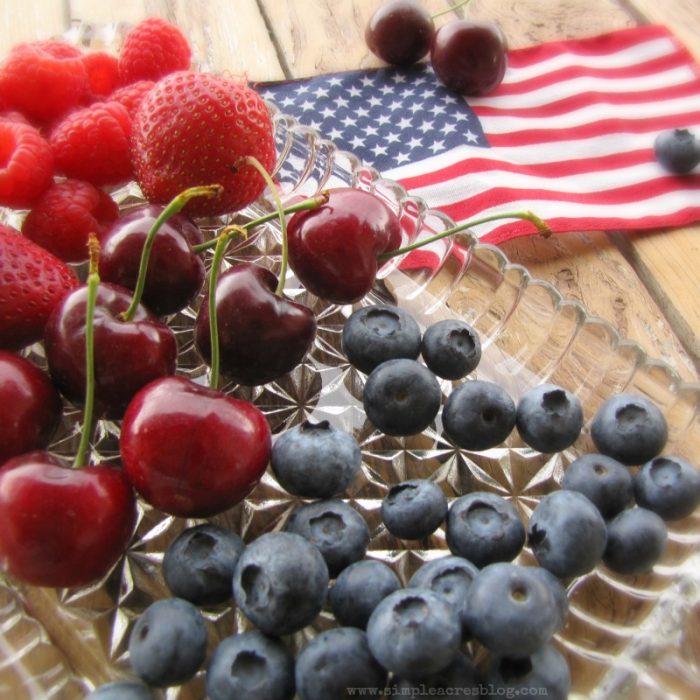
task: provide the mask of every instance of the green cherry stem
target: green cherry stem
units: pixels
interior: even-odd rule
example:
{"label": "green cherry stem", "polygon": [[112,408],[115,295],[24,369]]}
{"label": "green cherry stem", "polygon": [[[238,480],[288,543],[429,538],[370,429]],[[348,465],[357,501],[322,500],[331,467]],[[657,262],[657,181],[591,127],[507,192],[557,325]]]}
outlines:
{"label": "green cherry stem", "polygon": [[100,249],[99,242],[95,233],[91,233],[88,240],[89,260],[89,270],[87,280],[87,291],[85,329],[85,358],[86,384],[83,417],[83,423],[79,445],[72,466],[78,468],[83,466],[89,447],[94,409],[95,381],[94,350],[94,319],[97,296],[100,280],[98,272],[99,251]]}
{"label": "green cherry stem", "polygon": [[538,230],[542,236],[547,236],[551,235],[551,231],[546,222],[541,219],[531,212],[527,211],[525,212],[511,212],[496,214],[470,220],[442,232],[431,237],[420,240],[395,250],[382,253],[378,256],[378,260],[383,262],[389,259],[415,250],[447,237],[484,223],[504,219],[518,219],[530,221]]}
{"label": "green cherry stem", "polygon": [[464,6],[468,4],[471,0],[463,0],[455,5],[451,5],[445,9],[438,12],[430,16],[433,20],[443,15],[447,14]]}
{"label": "green cherry stem", "polygon": [[155,240],[156,235],[161,226],[170,218],[181,211],[191,199],[199,196],[210,198],[219,195],[224,189],[219,185],[207,185],[188,188],[174,197],[155,220],[146,237],[140,260],[138,275],[133,295],[129,306],[122,316],[123,321],[131,321],[142,298],[145,287],[150,256]]}

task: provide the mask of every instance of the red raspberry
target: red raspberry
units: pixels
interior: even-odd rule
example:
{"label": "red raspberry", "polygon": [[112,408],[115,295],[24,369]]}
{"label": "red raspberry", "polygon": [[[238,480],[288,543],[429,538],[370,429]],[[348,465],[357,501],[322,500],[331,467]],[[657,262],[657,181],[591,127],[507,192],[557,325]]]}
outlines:
{"label": "red raspberry", "polygon": [[0,71],[0,91],[8,109],[19,111],[29,118],[33,123],[44,124],[55,120],[80,103],[85,94],[88,82],[87,73],[80,56],[66,56],[63,48],[57,48],[57,42],[35,42],[15,46],[11,51]]}
{"label": "red raspberry", "polygon": [[224,189],[223,195],[210,199],[198,198],[190,201],[185,210],[190,216],[218,215],[232,212],[249,204],[259,196],[265,187],[264,180],[251,165],[239,165],[239,161],[246,155],[254,156],[269,173],[276,161],[274,138],[270,115],[262,98],[246,84],[213,74],[183,71],[162,78],[144,98],[134,117],[132,145],[132,157],[136,178],[147,198],[152,202],[165,203],[187,187],[219,183]]}
{"label": "red raspberry", "polygon": [[90,183],[78,180],[69,179],[54,184],[41,196],[27,216],[22,227],[22,234],[66,262],[82,262],[88,258],[87,242],[89,234],[94,231],[100,238],[104,231],[119,217],[119,208],[116,202],[107,194]]}
{"label": "red raspberry", "polygon": [[117,89],[110,95],[110,100],[118,102],[124,105],[129,113],[133,117],[144,96],[157,84],[153,81],[147,80],[140,80]]}
{"label": "red raspberry", "polygon": [[87,53],[82,56],[82,61],[86,69],[88,78],[88,88],[92,97],[105,97],[111,95],[117,85],[119,80],[118,73],[118,61],[116,57],[104,51],[95,51]]}
{"label": "red raspberry", "polygon": [[119,55],[119,74],[121,83],[126,84],[145,79],[156,81],[160,78],[175,71],[188,69],[190,66],[191,50],[187,40],[178,28],[160,18],[147,18],[135,26],[126,36]]}
{"label": "red raspberry", "polygon": [[51,133],[49,141],[54,154],[56,171],[68,177],[87,181],[99,186],[122,184],[132,178],[132,170],[130,160],[129,142],[131,131],[131,119],[125,107],[118,103],[109,101],[96,103],[71,113],[60,122]]}
{"label": "red raspberry", "polygon": [[33,126],[11,118],[0,120],[0,206],[19,208],[29,208],[42,193],[52,183],[54,161],[50,145]]}
{"label": "red raspberry", "polygon": [[34,46],[40,48],[48,53],[52,56],[59,59],[66,58],[78,58],[82,56],[81,50],[76,46],[65,41],[56,39],[50,39],[48,40],[39,40],[31,43]]}

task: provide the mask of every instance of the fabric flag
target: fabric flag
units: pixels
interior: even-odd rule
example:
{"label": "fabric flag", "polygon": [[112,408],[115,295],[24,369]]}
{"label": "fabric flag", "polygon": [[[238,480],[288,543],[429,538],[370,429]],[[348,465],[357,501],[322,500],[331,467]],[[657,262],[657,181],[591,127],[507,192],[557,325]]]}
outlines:
{"label": "fabric flag", "polygon": [[[684,176],[670,175],[655,160],[652,144],[660,131],[684,127],[700,135],[700,69],[689,53],[664,26],[641,26],[583,39],[561,41],[510,51],[504,82],[488,96],[464,99],[441,86],[428,64],[405,69],[386,68],[346,72],[258,86],[261,94],[304,125],[313,127],[343,150],[351,152],[458,222],[497,212],[530,210],[548,222],[554,232],[597,230],[626,230],[681,226],[700,220],[700,172]],[[487,223],[473,230],[481,239],[494,243],[536,232],[527,221]]]}

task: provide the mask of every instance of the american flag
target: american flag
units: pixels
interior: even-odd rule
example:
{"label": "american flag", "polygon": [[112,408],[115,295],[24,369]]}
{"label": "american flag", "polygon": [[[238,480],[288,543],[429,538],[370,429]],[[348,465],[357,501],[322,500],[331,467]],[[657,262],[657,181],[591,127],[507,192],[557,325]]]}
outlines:
{"label": "american flag", "polygon": [[[348,150],[458,222],[498,212],[530,210],[547,221],[553,231],[622,230],[682,226],[700,219],[700,171],[683,177],[667,173],[655,160],[652,144],[660,131],[685,127],[700,136],[700,69],[689,53],[664,26],[642,26],[582,39],[560,41],[509,51],[505,81],[489,96],[464,99],[443,88],[427,63],[408,69],[386,68],[324,75],[306,79],[258,86],[262,95],[306,126],[312,126],[342,149]],[[536,232],[530,223],[511,221],[486,224],[474,229],[479,237],[493,243]]]}

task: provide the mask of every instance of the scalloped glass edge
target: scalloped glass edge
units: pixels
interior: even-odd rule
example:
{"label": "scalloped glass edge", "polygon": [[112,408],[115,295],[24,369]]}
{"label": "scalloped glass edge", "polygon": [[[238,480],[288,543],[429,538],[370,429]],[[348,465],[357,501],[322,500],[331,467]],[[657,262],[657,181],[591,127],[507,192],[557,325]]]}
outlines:
{"label": "scalloped glass edge", "polygon": [[[414,312],[422,323],[444,314],[462,316],[480,330],[487,364],[477,368],[479,376],[507,382],[514,399],[525,387],[553,376],[566,356],[577,356],[573,366],[589,368],[599,358],[609,359],[596,375],[605,379],[615,357],[623,368],[606,390],[633,390],[646,394],[681,418],[669,441],[692,461],[700,441],[700,383],[685,383],[669,364],[647,354],[637,342],[623,338],[609,322],[589,314],[580,302],[566,298],[553,284],[533,277],[524,266],[512,263],[498,247],[480,241],[469,231],[430,247],[437,259],[430,269],[401,271],[401,261],[395,258],[380,270],[377,287],[364,303],[390,299]],[[695,549],[672,572],[672,579],[659,595],[652,609],[640,623],[638,632],[628,635],[623,649],[596,687],[570,696],[574,698],[630,698],[643,687],[647,697],[684,697],[661,685],[652,670],[656,661],[669,673],[693,683],[691,692],[700,692],[691,663],[668,656],[682,644],[681,630],[692,608],[700,603],[700,518],[695,515],[691,534],[681,533]],[[280,154],[276,172],[285,196],[310,195],[323,188],[351,185],[377,193],[414,228],[410,239],[452,228],[452,220],[354,156],[270,104]],[[51,633],[21,606],[22,593],[0,578],[0,690],[4,690],[2,675],[12,664],[23,680],[29,697],[61,697],[84,686],[71,670],[60,649],[53,649],[52,665],[40,679],[20,672],[27,654],[51,647]],[[511,333],[517,351],[524,346],[511,326],[522,332],[528,322],[550,312],[552,330],[556,318],[565,318],[568,335],[559,341],[556,357],[547,358],[546,371],[529,369],[525,360],[513,355],[501,341]],[[75,44],[114,46],[127,25],[94,26],[80,23],[67,34]],[[477,312],[462,299],[462,285],[472,275],[479,283],[468,291],[481,293],[486,306]],[[245,212],[250,218],[273,209],[273,202],[263,197]],[[122,203],[133,202],[140,194],[133,184],[112,194]],[[586,388],[590,407],[604,400],[606,391],[593,395],[588,377],[573,389]],[[594,340],[595,357],[582,359],[579,344],[586,348],[586,337]],[[19,212],[7,218],[9,224],[23,213]],[[627,584],[613,579],[613,585],[624,588]],[[176,697],[176,689],[167,691],[167,698]],[[229,222],[225,221],[208,222],[213,227]],[[285,179],[291,166],[292,183]],[[529,303],[532,313],[522,313]]]}

